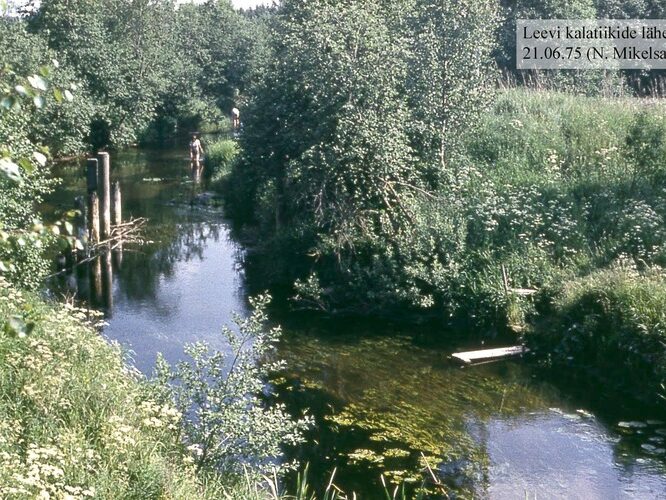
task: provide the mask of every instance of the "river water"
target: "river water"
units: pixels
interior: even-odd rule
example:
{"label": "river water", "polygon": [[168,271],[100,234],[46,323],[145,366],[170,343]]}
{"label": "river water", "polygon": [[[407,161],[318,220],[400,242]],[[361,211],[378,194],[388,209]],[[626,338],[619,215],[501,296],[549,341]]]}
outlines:
{"label": "river water", "polygon": [[[478,347],[485,338],[480,334],[440,333],[437,337],[416,327],[406,329],[370,321],[322,319],[277,310],[275,316],[285,328],[277,355],[287,361],[287,369],[271,382],[278,398],[297,414],[307,407],[317,422],[306,445],[288,453],[310,464],[310,482],[326,484],[333,469],[337,469],[334,483],[367,499],[380,498],[380,473],[390,481],[420,482],[425,466],[458,497],[560,499],[666,498],[666,424],[610,401],[602,404],[592,395],[553,383],[522,361],[510,361],[461,369],[447,361],[447,355],[458,349]],[[126,151],[112,156],[112,178],[122,183],[125,217],[147,217],[146,245],[124,248],[122,255],[115,255],[106,291],[97,290],[88,270],[80,268],[55,280],[54,288],[106,311],[108,324],[102,334],[122,344],[136,367],[149,376],[158,351],[173,363],[183,358],[183,344],[203,340],[220,350],[228,349],[220,333],[222,325],[231,323],[233,312],[248,314],[243,248],[233,238],[229,223],[219,209],[189,204],[204,188],[189,177],[189,165],[184,151]],[[64,181],[45,207],[52,212],[70,209],[75,196],[85,193],[83,165],[69,163],[55,170]]]}

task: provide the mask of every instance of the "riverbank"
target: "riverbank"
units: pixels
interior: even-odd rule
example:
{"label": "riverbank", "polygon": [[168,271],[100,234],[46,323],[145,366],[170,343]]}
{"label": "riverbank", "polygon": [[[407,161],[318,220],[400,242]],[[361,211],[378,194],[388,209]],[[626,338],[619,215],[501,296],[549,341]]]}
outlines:
{"label": "riverbank", "polygon": [[[410,194],[406,216],[409,227],[386,242],[367,234],[337,258],[329,251],[337,236],[316,223],[318,211],[307,199],[283,194],[279,212],[275,182],[265,180],[268,173],[247,162],[257,156],[246,152],[226,178],[227,211],[243,224],[253,250],[246,263],[249,277],[277,290],[287,290],[295,306],[339,314],[374,315],[413,321],[437,320],[447,328],[456,326],[531,331],[530,342],[552,346],[554,336],[565,342],[570,325],[584,323],[589,312],[578,308],[577,317],[559,312],[557,303],[579,282],[594,283],[602,273],[623,264],[633,266],[639,273],[630,279],[642,283],[648,273],[658,273],[665,260],[666,125],[663,102],[645,99],[588,97],[559,93],[511,89],[500,92],[492,109],[462,136],[463,154],[456,159],[454,179],[442,178],[437,189]],[[604,371],[598,357],[576,356],[577,364],[593,369],[607,388],[618,374]],[[657,401],[656,391],[665,380],[635,388],[638,399]],[[569,324],[560,324],[555,331],[541,329],[550,315],[569,318]],[[571,352],[559,349],[545,353],[552,362],[566,364]],[[312,165],[284,186],[287,191],[317,170]],[[632,349],[644,349],[643,341],[635,341]],[[624,291],[631,296],[637,288],[628,286]],[[614,307],[623,308],[630,302],[618,301]],[[626,309],[621,316],[628,318],[632,313]],[[662,314],[664,307],[652,304]],[[621,365],[630,372],[635,366]],[[555,309],[542,306],[555,303]]]}
{"label": "riverbank", "polygon": [[106,498],[241,499],[282,498],[277,478],[260,477],[247,469],[241,474],[222,473],[210,467],[202,467],[198,446],[188,445],[183,412],[163,398],[165,387],[147,382],[136,369],[128,365],[119,345],[110,343],[99,335],[96,324],[102,320],[100,314],[60,304],[49,304],[32,294],[20,291],[5,281],[0,281],[0,316],[4,328],[0,337],[0,497],[5,498]]}
{"label": "riverbank", "polygon": [[602,387],[604,393],[613,395],[620,404],[636,401],[649,408],[658,408],[664,413],[666,392],[666,275],[663,270],[656,268],[640,272],[633,267],[617,265],[609,269],[596,271],[587,276],[566,282],[558,290],[553,290],[549,301],[541,305],[540,321],[532,333],[526,336],[527,342],[546,365],[585,387]]}
{"label": "riverbank", "polygon": [[[572,378],[626,401],[631,400],[664,411],[664,317],[666,309],[663,292],[663,268],[666,245],[664,222],[666,215],[666,125],[662,101],[625,98],[592,98],[555,93],[512,90],[498,98],[494,113],[483,120],[479,133],[469,139],[467,152],[499,196],[489,242],[481,246],[494,254],[489,266],[505,266],[512,287],[537,289],[534,299],[508,293],[502,310],[506,322],[526,325],[530,333],[525,337],[547,366],[567,371]],[[484,231],[479,225],[471,234],[477,238]]]}
{"label": "riverbank", "polygon": [[0,316],[5,326],[0,341],[0,495],[6,498],[38,497],[52,498],[219,498],[225,490],[221,478],[198,473],[193,466],[194,459],[179,438],[179,413],[172,408],[158,403],[149,389],[135,372],[125,364],[119,346],[107,343],[86,319],[86,312],[64,305],[50,305],[33,295],[20,291],[3,281],[0,285]]}

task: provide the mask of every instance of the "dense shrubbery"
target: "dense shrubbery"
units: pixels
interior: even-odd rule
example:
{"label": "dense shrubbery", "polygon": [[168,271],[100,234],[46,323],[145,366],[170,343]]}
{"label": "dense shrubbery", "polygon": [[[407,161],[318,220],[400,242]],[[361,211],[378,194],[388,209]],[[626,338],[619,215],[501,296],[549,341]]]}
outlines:
{"label": "dense shrubbery", "polygon": [[[102,498],[191,498],[195,497],[216,498],[215,487],[205,488],[192,467],[193,458],[179,441],[176,433],[181,416],[175,408],[157,403],[126,368],[118,348],[111,346],[90,327],[84,326],[77,317],[84,318],[84,313],[70,308],[46,306],[38,299],[0,282],[0,315],[3,319],[3,331],[0,336],[0,496],[7,498],[45,497]],[[30,334],[12,333],[5,326],[10,319],[29,325]]]}
{"label": "dense shrubbery", "polygon": [[[432,287],[422,281],[433,270],[458,265],[448,260],[452,250],[461,244],[459,212],[454,209],[459,181],[454,174],[463,126],[473,121],[489,102],[490,75],[487,70],[496,15],[493,2],[445,2],[436,6],[426,2],[390,2],[383,5],[361,0],[339,4],[292,1],[283,4],[276,22],[275,61],[253,93],[246,115],[242,146],[246,156],[232,175],[234,190],[229,203],[234,212],[253,212],[269,245],[270,271],[286,282],[300,277],[303,298],[314,303],[371,312],[406,303],[428,308],[433,305]],[[446,28],[453,17],[459,20],[455,33]],[[449,62],[447,73],[437,69]]]}
{"label": "dense shrubbery", "polygon": [[[492,112],[486,114],[460,138],[457,153],[438,174],[441,178],[432,189],[425,185],[407,188],[408,195],[393,204],[384,224],[375,236],[369,230],[372,218],[366,219],[366,231],[347,235],[342,231],[315,223],[317,210],[323,211],[323,206],[299,204],[288,215],[297,225],[274,232],[276,240],[292,245],[291,235],[299,240],[301,254],[296,265],[285,265],[299,281],[299,296],[320,308],[327,305],[320,295],[340,301],[370,302],[380,310],[385,299],[421,305],[427,311],[468,312],[487,319],[502,318],[515,309],[515,300],[504,295],[501,266],[507,267],[511,287],[543,287],[568,277],[583,275],[624,255],[646,263],[662,263],[666,238],[663,228],[666,204],[664,198],[666,124],[661,102],[579,97],[564,94],[513,90],[501,93]],[[258,191],[256,217],[273,232],[275,184],[274,180]],[[288,180],[289,190],[310,180],[312,190],[320,177],[321,160]],[[416,159],[394,182],[413,185],[410,177],[428,169]],[[260,171],[244,164],[248,183],[276,171],[265,165]],[[336,259],[333,252],[342,236],[355,250]],[[336,277],[330,268],[344,266],[343,272],[354,279]],[[271,157],[267,151],[261,158],[250,156],[257,164]],[[404,218],[404,228],[392,221],[390,217]],[[303,160],[291,159],[289,173]],[[290,204],[309,198],[290,196]],[[359,172],[369,165],[358,159]],[[343,289],[340,296],[332,297],[336,287]],[[367,256],[362,250],[370,244],[373,249]],[[307,252],[316,257],[305,265]],[[273,147],[284,148],[285,137]],[[339,135],[348,126],[339,124]]]}
{"label": "dense shrubbery", "polygon": [[632,399],[637,398],[650,405],[663,405],[666,394],[666,278],[661,268],[639,272],[632,265],[625,262],[603,271],[594,272],[586,277],[565,282],[554,294],[553,298],[544,311],[547,319],[537,335],[527,337],[533,347],[545,354],[555,367],[567,369],[571,375],[585,375],[590,382],[601,384]]}
{"label": "dense shrubbery", "polygon": [[[149,385],[125,365],[120,349],[104,340],[85,320],[87,312],[67,306],[49,306],[36,297],[17,290],[0,279],[0,464],[0,497],[5,498],[160,498],[188,499],[197,498],[267,498],[268,487],[258,473],[279,465],[280,443],[298,441],[305,421],[292,422],[280,407],[265,408],[259,399],[267,366],[257,365],[257,360],[271,349],[278,331],[263,332],[265,298],[260,300],[252,317],[240,321],[240,334],[226,331],[232,342],[232,363],[225,363],[220,354],[204,355],[202,346],[193,346],[194,363],[183,362],[173,373],[161,363],[161,378]],[[166,382],[175,378],[179,384],[170,387]]]}
{"label": "dense shrubbery", "polygon": [[[555,93],[504,91],[491,113],[478,114],[492,99],[486,62],[493,45],[493,3],[443,4],[436,9],[427,2],[410,4],[406,14],[396,17],[393,9],[403,5],[398,1],[380,6],[361,1],[333,7],[327,3],[303,5],[286,1],[276,20],[276,62],[252,95],[243,141],[244,159],[232,174],[234,190],[229,197],[231,210],[255,219],[264,238],[270,278],[283,283],[297,282],[298,299],[320,308],[381,312],[403,305],[446,316],[460,312],[491,319],[503,317],[516,303],[504,293],[500,268],[507,266],[511,286],[540,287],[562,276],[578,275],[608,263],[622,253],[646,260],[655,258],[664,239],[661,229],[664,125],[659,104],[617,99],[587,99]],[[450,32],[447,24],[464,11],[466,21]],[[444,74],[437,68],[450,63]]]}

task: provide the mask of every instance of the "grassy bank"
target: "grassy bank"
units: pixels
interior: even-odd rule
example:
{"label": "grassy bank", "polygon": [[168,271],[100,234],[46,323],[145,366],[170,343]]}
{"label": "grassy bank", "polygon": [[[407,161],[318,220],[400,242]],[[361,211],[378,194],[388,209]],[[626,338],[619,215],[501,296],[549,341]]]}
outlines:
{"label": "grassy bank", "polygon": [[[507,296],[500,317],[539,325],[530,340],[548,354],[552,364],[585,374],[610,389],[654,405],[659,403],[666,363],[663,353],[663,318],[666,313],[661,269],[666,257],[666,234],[663,226],[666,215],[666,126],[663,103],[651,100],[586,98],[554,93],[510,91],[499,97],[494,114],[485,117],[479,133],[469,140],[467,148],[470,159],[484,173],[480,188],[493,196],[479,196],[470,213],[477,219],[469,235],[480,240],[479,249],[493,255],[486,270],[506,265],[511,286],[539,288],[541,301],[549,306],[535,309],[532,301]],[[481,278],[479,290],[489,287]],[[488,204],[495,215],[486,217]],[[484,221],[495,228],[484,231]]]}
{"label": "grassy bank", "polygon": [[573,376],[585,376],[591,385],[595,384],[631,400],[637,399],[650,406],[664,405],[666,377],[666,275],[660,268],[641,272],[632,267],[618,265],[606,270],[596,271],[584,277],[566,282],[552,293],[552,298],[543,310],[544,323],[528,339],[531,345],[547,357],[555,368],[565,370]]}
{"label": "grassy bank", "polygon": [[489,281],[497,282],[499,265],[506,265],[511,286],[542,288],[607,267],[619,259],[629,259],[643,265],[662,264],[666,240],[663,225],[666,209],[664,193],[666,168],[666,123],[663,118],[664,105],[649,101],[576,97],[563,94],[511,91],[500,96],[494,112],[484,119],[478,132],[469,138],[467,145],[468,158],[479,173],[479,179],[472,184],[467,200],[469,252],[490,256],[484,271],[492,275],[492,279],[480,277],[477,290],[489,289]]}
{"label": "grassy bank", "polygon": [[34,296],[23,293],[0,281],[0,317],[5,328],[0,338],[0,495],[4,498],[79,498],[220,498],[224,491],[219,477],[207,477],[195,471],[190,453],[180,441],[178,430],[180,415],[170,406],[157,403],[135,374],[124,365],[119,349],[103,340],[93,328],[85,324],[84,313],[68,307],[47,305]]}
{"label": "grassy bank", "polygon": [[238,144],[234,140],[226,139],[220,139],[206,146],[205,159],[206,167],[210,169],[211,181],[214,187],[220,187],[224,181],[229,175],[238,156],[239,152]]}

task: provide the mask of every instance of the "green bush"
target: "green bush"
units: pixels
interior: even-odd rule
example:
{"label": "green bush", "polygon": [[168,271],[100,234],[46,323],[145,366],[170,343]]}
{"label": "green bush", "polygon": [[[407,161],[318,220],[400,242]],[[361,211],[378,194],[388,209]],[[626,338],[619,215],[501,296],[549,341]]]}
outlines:
{"label": "green bush", "polygon": [[211,180],[214,185],[221,183],[224,179],[228,177],[231,172],[240,150],[236,141],[228,139],[222,139],[214,142],[206,147],[205,154],[205,161],[206,165],[211,171]]}
{"label": "green bush", "polygon": [[586,277],[566,282],[555,292],[550,307],[545,311],[548,315],[547,327],[538,330],[529,337],[530,343],[536,348],[549,353],[551,362],[558,367],[567,367],[575,374],[583,373],[597,383],[649,404],[664,407],[666,376],[666,273],[659,268],[641,273],[630,267],[615,266],[609,269],[592,273]]}
{"label": "green bush", "polygon": [[283,404],[267,407],[261,402],[261,394],[266,384],[265,375],[285,367],[282,362],[262,363],[273,349],[280,335],[280,328],[265,329],[268,295],[249,300],[255,311],[247,318],[236,317],[237,332],[225,327],[222,332],[231,349],[228,356],[221,352],[212,352],[206,343],[200,342],[186,346],[186,352],[192,361],[181,361],[173,370],[160,355],[157,362],[157,384],[168,404],[174,404],[182,416],[184,438],[194,452],[197,470],[214,470],[241,477],[249,471],[267,474],[272,471],[283,470],[296,465],[277,461],[282,457],[281,448],[283,444],[295,445],[303,441],[302,432],[310,423],[310,419],[291,420]]}

